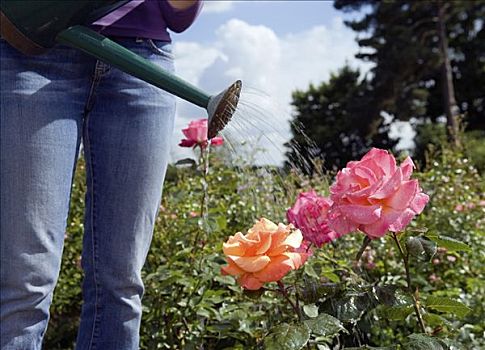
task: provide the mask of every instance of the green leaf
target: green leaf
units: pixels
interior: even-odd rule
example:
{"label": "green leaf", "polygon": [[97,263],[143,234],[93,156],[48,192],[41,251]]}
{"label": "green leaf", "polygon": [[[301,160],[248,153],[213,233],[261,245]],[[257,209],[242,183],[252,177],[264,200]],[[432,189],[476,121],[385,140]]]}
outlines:
{"label": "green leaf", "polygon": [[406,247],[410,255],[419,258],[424,259],[429,261],[435,255],[437,250],[436,243],[432,241],[425,237],[409,237],[406,242]]}
{"label": "green leaf", "polygon": [[314,304],[303,305],[303,310],[306,315],[311,318],[314,318],[318,316],[318,307]]}
{"label": "green leaf", "polygon": [[432,309],[446,313],[454,314],[459,317],[463,317],[471,311],[471,309],[462,303],[453,299],[442,297],[431,296],[426,299],[426,307]]}
{"label": "green leaf", "polygon": [[314,334],[322,336],[333,337],[341,331],[345,331],[345,329],[340,321],[336,318],[328,314],[322,313],[316,318],[304,321],[304,322],[310,329]]}
{"label": "green leaf", "polygon": [[440,339],[428,336],[421,334],[412,334],[407,337],[411,340],[409,342],[404,344],[404,349],[407,350],[444,350],[448,349],[445,343],[440,340]]}
{"label": "green leaf", "polygon": [[307,275],[316,279],[319,279],[319,277],[315,270],[314,269],[311,265],[307,263],[307,264],[304,265],[304,273]]}
{"label": "green leaf", "polygon": [[451,322],[450,322],[440,315],[428,312],[423,315],[424,320],[426,324],[427,325],[431,327],[443,326],[444,325],[451,328],[452,326]]}
{"label": "green leaf", "polygon": [[401,305],[399,306],[387,307],[383,307],[380,311],[379,313],[381,317],[385,317],[387,319],[396,321],[397,320],[403,320],[409,315],[413,312],[413,306],[411,305]]}
{"label": "green leaf", "polygon": [[310,330],[307,325],[303,323],[299,324],[288,324],[284,323],[279,325],[272,329],[271,333],[265,338],[264,343],[266,350],[298,350],[303,348],[307,343],[310,338]]}
{"label": "green leaf", "polygon": [[326,270],[322,271],[322,276],[327,278],[330,281],[336,283],[340,282],[340,277],[336,274],[330,270]]}
{"label": "green leaf", "polygon": [[197,315],[203,317],[207,318],[211,318],[211,314],[209,310],[204,309],[200,309],[196,311]]}
{"label": "green leaf", "polygon": [[469,246],[465,243],[450,237],[445,236],[436,234],[426,234],[426,237],[433,241],[439,246],[445,248],[450,251],[471,251],[471,247]]}

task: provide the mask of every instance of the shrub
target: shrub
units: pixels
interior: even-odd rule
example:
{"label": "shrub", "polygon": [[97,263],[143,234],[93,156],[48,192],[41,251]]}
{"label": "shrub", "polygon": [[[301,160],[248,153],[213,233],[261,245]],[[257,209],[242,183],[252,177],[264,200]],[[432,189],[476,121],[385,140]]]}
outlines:
{"label": "shrub", "polygon": [[[391,236],[373,240],[356,261],[356,256],[362,246],[363,236],[350,234],[319,248],[302,268],[283,278],[284,285],[271,284],[259,291],[243,291],[232,277],[220,275],[220,267],[226,264],[222,252],[222,244],[230,235],[245,230],[262,216],[277,222],[285,222],[285,213],[299,193],[312,188],[325,196],[331,178],[326,175],[303,176],[294,170],[284,174],[278,169],[225,164],[214,154],[207,176],[193,161],[170,167],[167,177],[151,248],[144,270],[145,294],[143,301],[144,311],[141,332],[141,348],[146,349],[299,349],[306,344],[309,348],[336,349],[345,347],[376,346],[400,347],[409,349],[452,348],[474,349],[483,347],[485,288],[483,281],[484,247],[484,207],[480,206],[485,188],[481,176],[463,155],[444,149],[432,155],[433,163],[417,175],[423,188],[431,197],[429,204],[399,239],[404,249],[408,253],[412,282],[418,289],[428,336],[421,334],[413,310],[399,253]],[[61,273],[51,309],[51,319],[45,342],[47,349],[73,349],[80,311],[82,270],[78,267],[81,245],[84,184],[82,178],[83,164],[80,160],[73,189],[72,202]]]}

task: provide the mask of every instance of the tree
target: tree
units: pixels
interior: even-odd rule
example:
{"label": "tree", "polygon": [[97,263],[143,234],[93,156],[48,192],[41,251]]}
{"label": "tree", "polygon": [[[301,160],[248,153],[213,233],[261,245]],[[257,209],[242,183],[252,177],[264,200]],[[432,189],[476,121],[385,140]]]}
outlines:
{"label": "tree", "polygon": [[[450,139],[458,145],[458,114],[465,114],[468,129],[483,127],[483,117],[485,102],[485,52],[483,19],[485,15],[485,1],[461,1],[445,2],[441,0],[419,1],[335,0],[334,7],[345,11],[368,10],[363,18],[347,22],[348,26],[358,33],[365,34],[357,41],[362,50],[357,57],[375,63],[371,85],[374,92],[373,98],[377,108],[388,113],[401,120],[430,118],[433,122],[440,116],[446,117]],[[473,88],[463,86],[466,81],[476,84]]]}
{"label": "tree", "polygon": [[360,72],[345,66],[335,74],[332,74],[328,82],[323,82],[318,86],[310,85],[307,91],[294,91],[292,104],[296,110],[295,118],[291,126],[294,137],[287,145],[290,149],[287,153],[288,163],[310,173],[314,171],[315,164],[314,159],[319,158],[323,160],[325,169],[332,169],[344,167],[348,161],[361,157],[371,146],[391,148],[396,144],[388,138],[389,125],[384,125],[384,119],[376,111],[369,99],[371,92],[369,82],[365,79],[360,79]]}

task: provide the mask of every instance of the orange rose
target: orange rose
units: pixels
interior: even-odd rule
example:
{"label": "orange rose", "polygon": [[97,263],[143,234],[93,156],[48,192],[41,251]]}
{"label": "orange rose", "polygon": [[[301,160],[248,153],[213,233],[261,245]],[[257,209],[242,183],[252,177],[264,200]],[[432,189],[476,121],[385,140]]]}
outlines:
{"label": "orange rose", "polygon": [[301,232],[291,225],[275,224],[269,220],[262,218],[244,235],[240,232],[235,235],[230,237],[227,242],[223,244],[223,250],[227,258],[228,265],[222,267],[222,274],[235,276],[244,289],[256,290],[261,288],[264,283],[278,281],[286,275],[289,271],[298,269],[306,260],[309,254],[297,251],[301,244],[303,239]]}

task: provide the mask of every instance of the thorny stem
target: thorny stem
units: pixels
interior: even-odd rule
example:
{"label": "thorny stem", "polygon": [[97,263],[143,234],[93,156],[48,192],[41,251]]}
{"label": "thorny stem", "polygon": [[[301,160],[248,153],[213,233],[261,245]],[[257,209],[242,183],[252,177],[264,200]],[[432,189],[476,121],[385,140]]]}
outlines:
{"label": "thorny stem", "polygon": [[289,296],[284,284],[280,281],[277,282],[279,289],[280,290],[278,290],[288,302],[291,306],[297,315],[300,322],[304,318],[302,317],[301,310],[297,307],[295,303],[293,303]]}
{"label": "thorny stem", "polygon": [[404,253],[404,251],[395,232],[393,231],[392,236],[396,244],[402,258],[404,265],[406,274],[407,288],[412,298],[414,308],[418,323],[420,327],[422,332],[426,334],[426,330],[425,326],[417,300],[416,296],[418,295],[418,290],[414,291],[412,287],[411,281],[411,277],[409,269],[409,255]]}
{"label": "thorny stem", "polygon": [[364,240],[360,249],[356,256],[356,262],[359,262],[365,250],[370,244],[372,240],[366,235],[365,234]]}

